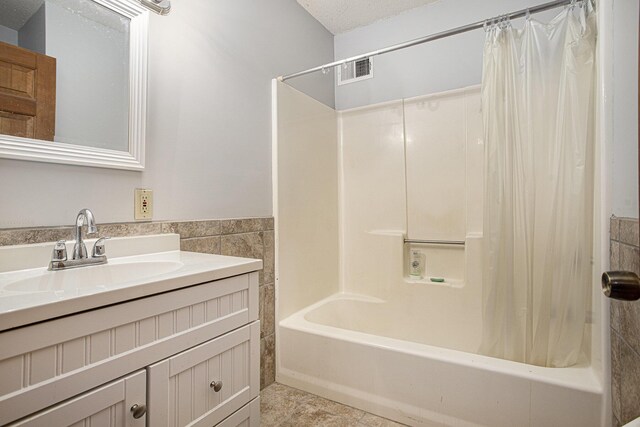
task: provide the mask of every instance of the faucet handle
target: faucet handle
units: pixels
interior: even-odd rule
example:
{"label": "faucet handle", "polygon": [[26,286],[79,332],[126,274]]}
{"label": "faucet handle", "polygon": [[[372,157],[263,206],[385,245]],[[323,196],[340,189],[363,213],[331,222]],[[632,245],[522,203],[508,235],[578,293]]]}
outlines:
{"label": "faucet handle", "polygon": [[100,256],[104,256],[105,254],[105,241],[111,237],[100,237],[95,243],[92,250],[92,257]]}
{"label": "faucet handle", "polygon": [[67,259],[66,241],[64,240],[59,240],[55,245],[53,250],[52,257],[52,261],[66,261]]}

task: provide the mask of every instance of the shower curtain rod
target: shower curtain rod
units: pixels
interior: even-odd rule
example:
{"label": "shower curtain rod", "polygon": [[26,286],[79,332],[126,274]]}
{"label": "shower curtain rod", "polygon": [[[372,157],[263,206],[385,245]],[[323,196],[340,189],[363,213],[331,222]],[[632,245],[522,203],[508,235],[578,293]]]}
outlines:
{"label": "shower curtain rod", "polygon": [[284,76],[278,77],[278,80],[283,81],[315,72],[329,69],[333,67],[387,53],[399,50],[440,39],[482,28],[487,24],[502,19],[515,19],[527,16],[527,15],[541,12],[559,7],[576,3],[576,0],[556,0],[536,6],[484,20],[438,33],[416,39],[406,42],[345,59],[329,63],[302,71]]}

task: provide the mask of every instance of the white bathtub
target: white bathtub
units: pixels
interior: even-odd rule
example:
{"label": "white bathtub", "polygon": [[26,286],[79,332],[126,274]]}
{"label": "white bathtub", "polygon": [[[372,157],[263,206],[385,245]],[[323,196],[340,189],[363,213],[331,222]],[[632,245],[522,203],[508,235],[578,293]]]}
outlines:
{"label": "white bathtub", "polygon": [[592,368],[585,362],[569,368],[544,368],[473,354],[478,341],[456,340],[444,334],[447,324],[422,324],[418,322],[402,322],[402,305],[357,295],[336,294],[290,316],[279,323],[278,336],[279,344],[278,381],[409,425],[422,426],[545,426],[601,426],[604,422],[601,418],[603,389]]}

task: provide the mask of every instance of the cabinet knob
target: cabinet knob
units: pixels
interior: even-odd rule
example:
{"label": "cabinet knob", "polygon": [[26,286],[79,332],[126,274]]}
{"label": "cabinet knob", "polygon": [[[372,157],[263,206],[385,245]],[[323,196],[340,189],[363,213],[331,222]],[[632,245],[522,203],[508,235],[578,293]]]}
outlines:
{"label": "cabinet knob", "polygon": [[215,380],[210,383],[210,387],[216,392],[218,392],[222,389],[223,385],[222,381],[215,381]]}
{"label": "cabinet knob", "polygon": [[138,419],[145,415],[147,410],[146,405],[142,404],[143,405],[135,404],[134,404],[130,409],[135,419]]}

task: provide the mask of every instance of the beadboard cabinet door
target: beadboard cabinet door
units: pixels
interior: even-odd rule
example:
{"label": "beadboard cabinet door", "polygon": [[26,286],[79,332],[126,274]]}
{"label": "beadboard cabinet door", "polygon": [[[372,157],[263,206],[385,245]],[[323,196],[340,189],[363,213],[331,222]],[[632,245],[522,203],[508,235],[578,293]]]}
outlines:
{"label": "beadboard cabinet door", "polygon": [[142,370],[123,378],[115,381],[48,409],[9,425],[13,427],[45,427],[60,426],[83,427],[144,427],[146,423],[146,415],[134,419],[131,409],[134,405],[146,405],[146,371]]}
{"label": "beadboard cabinet door", "polygon": [[[149,402],[148,425],[155,427],[214,426],[221,422],[258,396],[259,390],[260,323],[257,321],[171,357],[147,368],[149,392]],[[247,417],[238,423],[245,423]]]}
{"label": "beadboard cabinet door", "polygon": [[253,400],[242,408],[234,413],[215,427],[260,427],[260,398],[258,397]]}

